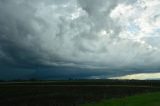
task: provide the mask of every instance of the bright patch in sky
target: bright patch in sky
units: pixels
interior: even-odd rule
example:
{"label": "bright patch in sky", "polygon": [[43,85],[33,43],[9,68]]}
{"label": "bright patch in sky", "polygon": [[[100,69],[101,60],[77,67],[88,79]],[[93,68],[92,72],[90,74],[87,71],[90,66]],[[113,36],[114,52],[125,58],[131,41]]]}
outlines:
{"label": "bright patch in sky", "polygon": [[160,78],[160,73],[142,73],[138,74],[132,74],[118,77],[113,77],[109,79],[121,79],[126,80],[127,79],[132,80],[133,79],[144,80],[148,80],[152,79],[157,80],[155,79],[159,80]]}

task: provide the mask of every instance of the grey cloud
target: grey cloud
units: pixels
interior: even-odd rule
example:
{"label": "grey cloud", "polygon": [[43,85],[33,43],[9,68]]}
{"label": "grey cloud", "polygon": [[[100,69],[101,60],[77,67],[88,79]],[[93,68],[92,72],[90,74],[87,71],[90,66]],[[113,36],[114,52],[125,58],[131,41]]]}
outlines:
{"label": "grey cloud", "polygon": [[[134,41],[130,39],[124,39],[119,36],[122,34],[126,35],[124,27],[121,23],[126,17],[112,17],[111,14],[120,4],[133,5],[135,9],[137,1],[131,0],[109,0],[111,1],[103,0],[32,0],[11,0],[0,0],[0,65],[1,69],[0,72],[7,76],[12,76],[10,74],[4,74],[10,72],[11,73],[22,73],[13,78],[26,77],[30,78],[30,76],[40,78],[44,75],[46,79],[50,75],[55,78],[68,76],[94,76],[102,74],[106,74],[106,76],[113,75],[117,73],[120,74],[137,73],[136,70],[140,72],[147,69],[143,68],[145,67],[149,68],[152,71],[159,69],[159,63],[160,59],[158,58],[159,50],[148,49],[149,42],[153,41],[146,40],[147,44],[143,44]],[[116,13],[118,10],[112,15],[118,15]],[[30,70],[27,74],[26,70]],[[130,16],[127,21],[130,21]],[[74,70],[76,71],[69,71]]]}

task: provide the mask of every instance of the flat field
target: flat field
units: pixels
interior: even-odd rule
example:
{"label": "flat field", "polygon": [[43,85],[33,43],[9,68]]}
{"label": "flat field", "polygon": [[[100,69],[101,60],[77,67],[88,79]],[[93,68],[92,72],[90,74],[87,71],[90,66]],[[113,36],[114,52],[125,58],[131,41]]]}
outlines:
{"label": "flat field", "polygon": [[81,106],[160,106],[160,92],[156,92],[154,93],[141,94],[137,95],[128,97],[117,99],[103,100],[99,102],[93,103],[91,103],[83,105]]}
{"label": "flat field", "polygon": [[104,99],[118,98],[122,98],[124,97],[142,93],[155,92],[160,91],[160,81],[145,81],[129,80],[131,81],[125,80],[73,80],[75,81],[72,80],[68,81],[16,81],[0,82],[0,106],[77,106],[82,104],[100,101]]}

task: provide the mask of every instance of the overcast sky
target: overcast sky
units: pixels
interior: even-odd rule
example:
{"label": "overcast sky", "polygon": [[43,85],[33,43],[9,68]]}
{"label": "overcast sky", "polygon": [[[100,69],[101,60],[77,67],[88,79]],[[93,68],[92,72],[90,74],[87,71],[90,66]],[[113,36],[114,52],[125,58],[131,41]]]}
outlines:
{"label": "overcast sky", "polygon": [[[38,79],[54,79],[85,78],[121,78],[132,74],[133,78],[137,78],[137,74],[143,75],[145,73],[156,73],[160,72],[160,0],[0,0],[0,79],[29,79],[33,78]],[[159,73],[153,77],[156,78],[160,78]]]}

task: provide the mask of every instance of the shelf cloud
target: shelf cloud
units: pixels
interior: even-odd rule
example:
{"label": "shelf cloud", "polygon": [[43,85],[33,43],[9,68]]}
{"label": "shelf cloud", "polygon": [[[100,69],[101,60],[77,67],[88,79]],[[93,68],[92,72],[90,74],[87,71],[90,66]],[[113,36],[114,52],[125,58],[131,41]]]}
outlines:
{"label": "shelf cloud", "polygon": [[159,53],[160,55],[160,14],[159,10],[160,2],[159,0],[89,0],[17,0],[1,0],[0,3],[0,79],[27,79],[31,78],[46,79],[85,78],[89,78],[95,76],[99,76],[107,78],[137,73],[158,72],[160,68],[159,66],[160,60]]}

